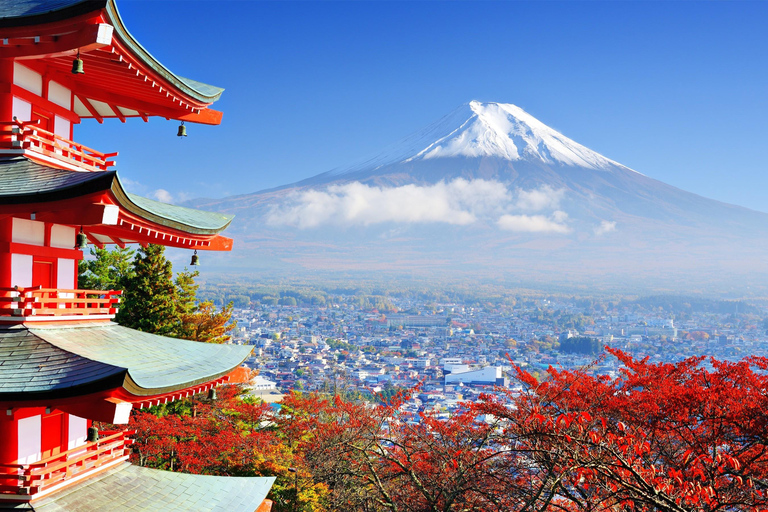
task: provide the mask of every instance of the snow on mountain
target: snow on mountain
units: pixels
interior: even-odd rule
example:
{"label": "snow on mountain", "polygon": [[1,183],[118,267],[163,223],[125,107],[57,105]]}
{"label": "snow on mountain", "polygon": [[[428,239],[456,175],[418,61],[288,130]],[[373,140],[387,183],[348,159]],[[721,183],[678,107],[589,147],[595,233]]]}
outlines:
{"label": "snow on mountain", "polygon": [[536,162],[599,170],[609,170],[618,167],[627,168],[572,140],[541,122],[516,105],[503,103],[471,101],[455,110],[427,128],[408,137],[389,147],[375,157],[362,160],[327,174],[335,176],[379,168],[387,165],[454,157],[494,157],[510,161]]}

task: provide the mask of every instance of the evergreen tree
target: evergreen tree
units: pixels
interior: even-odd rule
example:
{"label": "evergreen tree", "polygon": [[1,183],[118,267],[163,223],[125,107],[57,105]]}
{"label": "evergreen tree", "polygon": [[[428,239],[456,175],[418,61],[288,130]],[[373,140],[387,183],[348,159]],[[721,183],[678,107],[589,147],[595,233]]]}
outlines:
{"label": "evergreen tree", "polygon": [[128,248],[117,248],[113,250],[101,249],[97,247],[91,246],[90,253],[96,259],[80,260],[79,265],[78,285],[79,289],[96,290],[119,290],[124,288],[128,280],[132,278],[134,272],[132,262],[134,251]]}
{"label": "evergreen tree", "polygon": [[125,283],[123,302],[116,319],[121,325],[142,331],[163,335],[175,335],[179,324],[177,306],[176,302],[178,295],[173,279],[172,264],[164,256],[165,246],[149,244],[146,248],[140,248],[134,260],[134,273]]}
{"label": "evergreen tree", "polygon": [[197,291],[199,286],[194,280],[200,273],[186,269],[173,278],[172,263],[165,258],[163,246],[150,245],[139,250],[132,263],[133,250],[127,249],[110,250],[91,248],[91,253],[96,259],[80,261],[79,274],[79,284],[81,288],[98,290],[115,289],[124,289],[123,299],[116,317],[117,322],[127,327],[162,335],[212,343],[225,343],[231,339],[229,332],[236,326],[236,322],[230,323],[233,307],[231,302],[218,312],[213,302],[197,303]]}
{"label": "evergreen tree", "polygon": [[190,271],[185,267],[184,271],[178,273],[174,282],[176,287],[177,295],[176,306],[177,304],[177,314],[181,316],[193,313],[197,307],[196,296],[199,285],[195,283],[195,279],[199,276],[199,271]]}

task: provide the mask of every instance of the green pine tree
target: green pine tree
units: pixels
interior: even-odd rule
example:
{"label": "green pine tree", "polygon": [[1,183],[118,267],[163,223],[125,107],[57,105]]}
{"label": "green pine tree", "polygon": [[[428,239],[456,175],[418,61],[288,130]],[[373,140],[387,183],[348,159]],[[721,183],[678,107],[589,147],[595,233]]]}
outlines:
{"label": "green pine tree", "polygon": [[96,259],[84,259],[79,262],[78,288],[90,290],[119,290],[124,288],[128,280],[132,278],[134,273],[132,261],[136,252],[128,248],[117,248],[113,250],[101,249],[97,247],[90,246],[90,254]]}
{"label": "green pine tree", "polygon": [[231,320],[233,309],[232,302],[219,311],[212,302],[197,302],[197,292],[199,285],[194,281],[200,272],[185,269],[173,278],[172,265],[164,256],[164,246],[150,245],[138,252],[132,260],[135,251],[128,249],[110,250],[91,248],[91,253],[96,259],[80,261],[79,270],[79,287],[83,289],[104,290],[110,289],[123,290],[124,294],[116,318],[117,322],[127,327],[162,335],[212,343],[225,343],[231,339],[230,333],[237,324]]}
{"label": "green pine tree", "polygon": [[123,302],[116,319],[121,325],[142,331],[163,335],[174,336],[179,326],[179,319],[176,302],[178,295],[173,279],[172,264],[164,257],[165,246],[149,244],[146,248],[139,249],[134,261],[134,273],[125,283]]}

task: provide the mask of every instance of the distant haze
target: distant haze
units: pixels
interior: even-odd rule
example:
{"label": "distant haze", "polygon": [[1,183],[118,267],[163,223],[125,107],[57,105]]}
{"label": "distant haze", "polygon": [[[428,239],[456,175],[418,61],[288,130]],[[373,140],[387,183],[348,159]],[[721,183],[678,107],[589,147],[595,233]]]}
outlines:
{"label": "distant haze", "polygon": [[768,285],[768,214],[704,198],[642,175],[583,146],[547,126],[513,104],[472,102],[372,157],[284,187],[221,199],[192,202],[193,206],[237,215],[227,234],[235,238],[235,252],[224,259],[212,258],[215,264],[293,272],[340,271],[418,275],[491,276],[510,282],[569,283],[577,287],[595,284],[632,287],[638,282],[658,289],[732,291]]}

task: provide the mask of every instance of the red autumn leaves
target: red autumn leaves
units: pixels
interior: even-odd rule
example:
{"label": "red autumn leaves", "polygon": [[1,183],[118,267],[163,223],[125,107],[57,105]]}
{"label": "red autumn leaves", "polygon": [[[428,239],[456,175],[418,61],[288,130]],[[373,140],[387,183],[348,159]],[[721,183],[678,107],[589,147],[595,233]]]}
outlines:
{"label": "red autumn leaves", "polygon": [[[233,389],[222,394],[216,402],[197,400],[161,418],[143,412],[135,415],[133,427],[138,429],[137,459],[145,464],[185,471],[218,474],[278,474],[273,494],[277,510],[291,508],[297,486],[299,510],[426,510],[532,511],[555,510],[722,511],[768,509],[766,436],[768,416],[768,361],[759,358],[734,363],[694,358],[675,364],[651,364],[611,351],[626,367],[615,379],[591,376],[583,372],[549,370],[549,378],[541,384],[520,369],[518,375],[527,388],[522,394],[501,390],[465,405],[448,419],[436,413],[411,414],[401,407],[407,397],[399,396],[387,405],[356,403],[313,395],[289,395],[278,412],[239,399]],[[299,468],[298,479],[285,471],[288,466]]]}

